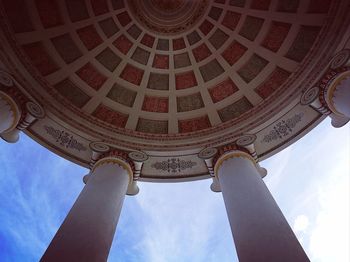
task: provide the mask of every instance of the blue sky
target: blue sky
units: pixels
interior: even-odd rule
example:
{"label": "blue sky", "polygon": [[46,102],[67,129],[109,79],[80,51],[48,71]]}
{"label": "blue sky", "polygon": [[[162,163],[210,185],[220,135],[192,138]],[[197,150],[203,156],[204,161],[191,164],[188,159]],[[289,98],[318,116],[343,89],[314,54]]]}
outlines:
{"label": "blue sky", "polygon": [[[261,164],[269,173],[265,181],[311,260],[316,262],[349,261],[349,232],[350,140],[350,124],[338,130],[331,126],[329,119],[325,119],[320,125],[294,144]],[[108,261],[167,262],[237,261],[232,237],[221,193],[212,193],[209,188],[211,180],[204,180],[187,183],[163,184],[139,183],[140,193],[134,197],[126,197]],[[82,178],[87,170],[58,157],[23,134],[17,144],[9,144],[0,140],[0,262],[27,261],[38,261],[83,187]]]}

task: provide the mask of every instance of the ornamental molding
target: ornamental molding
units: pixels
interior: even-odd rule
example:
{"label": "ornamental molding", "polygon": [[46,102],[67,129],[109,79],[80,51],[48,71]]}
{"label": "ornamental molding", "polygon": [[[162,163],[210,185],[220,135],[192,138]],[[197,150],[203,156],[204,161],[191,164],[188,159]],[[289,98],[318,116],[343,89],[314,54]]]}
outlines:
{"label": "ornamental molding", "polygon": [[218,149],[216,148],[206,148],[204,149],[199,152],[198,157],[205,160],[206,159],[210,159],[214,157],[218,152]]}
{"label": "ornamental molding", "polygon": [[25,106],[27,110],[31,115],[37,119],[43,119],[45,116],[46,115],[44,110],[40,105],[35,103],[31,101],[30,101],[26,103]]}
{"label": "ornamental molding", "polygon": [[197,163],[193,161],[189,160],[188,161],[184,160],[182,160],[179,158],[169,158],[168,160],[162,161],[158,161],[152,164],[151,167],[155,169],[160,171],[164,171],[170,173],[178,173],[187,169],[192,169],[195,165],[196,167]]}
{"label": "ornamental molding", "polygon": [[237,139],[236,144],[241,147],[246,147],[254,144],[255,140],[257,139],[256,135],[252,134],[246,134],[248,135],[241,136],[241,137]]}
{"label": "ornamental molding", "polygon": [[94,141],[96,142],[91,142],[89,145],[90,149],[95,152],[98,153],[108,153],[106,152],[110,151],[110,147],[106,144],[102,142]]}
{"label": "ornamental molding", "polygon": [[319,99],[320,90],[318,86],[314,86],[308,89],[308,90],[304,92],[301,98],[300,103],[302,105],[308,105],[315,101],[318,97]]}
{"label": "ornamental molding", "polygon": [[12,76],[8,73],[2,70],[0,70],[0,84],[6,87],[12,87],[14,84]]}
{"label": "ornamental molding", "polygon": [[333,58],[331,62],[330,67],[332,69],[337,69],[337,68],[345,66],[348,61],[349,61],[350,57],[350,49],[344,49],[340,51],[333,57]]}
{"label": "ornamental molding", "polygon": [[131,160],[135,162],[145,162],[149,158],[147,154],[141,151],[133,151],[128,154],[128,155]]}
{"label": "ornamental molding", "polygon": [[122,159],[113,157],[105,157],[96,162],[96,163],[91,170],[91,173],[94,173],[98,168],[103,166],[106,165],[115,165],[120,167],[124,169],[129,177],[129,185],[133,180],[133,171],[131,166],[126,162]]}
{"label": "ornamental molding", "polygon": [[52,138],[56,140],[55,142],[64,147],[68,149],[73,149],[79,151],[85,151],[88,149],[82,143],[78,142],[78,141],[74,136],[67,132],[62,130],[56,129],[54,127],[45,125],[44,128],[46,130],[47,134],[51,136]]}
{"label": "ornamental molding", "polygon": [[303,111],[302,113],[296,114],[292,117],[285,120],[280,121],[274,125],[273,130],[271,130],[267,135],[266,134],[261,142],[262,143],[269,143],[275,140],[283,139],[283,138],[288,136],[294,132],[294,129],[297,125],[302,119],[304,115]]}

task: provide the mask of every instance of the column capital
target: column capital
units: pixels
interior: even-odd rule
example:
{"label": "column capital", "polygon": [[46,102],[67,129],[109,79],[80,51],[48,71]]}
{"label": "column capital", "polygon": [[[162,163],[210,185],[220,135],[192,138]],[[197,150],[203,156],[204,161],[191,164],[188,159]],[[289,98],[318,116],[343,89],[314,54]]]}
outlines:
{"label": "column capital", "polygon": [[0,70],[0,84],[6,87],[12,87],[14,84],[13,77],[7,72],[3,70]]}
{"label": "column capital", "polygon": [[[126,152],[118,150],[110,150],[110,147],[102,142],[94,142],[89,145],[93,152],[92,158],[90,163],[91,169],[90,174],[94,173],[99,167],[106,165],[116,165],[120,167],[126,171],[129,177],[129,181],[128,185],[127,194],[131,196],[138,194],[139,190],[137,184],[137,180],[139,177],[143,162],[147,160],[148,156],[144,152],[138,151],[134,151],[127,154]],[[90,177],[90,175],[85,175],[82,181],[86,184]]]}
{"label": "column capital", "polygon": [[243,148],[234,144],[233,145],[229,145],[222,147],[224,148],[219,149],[219,152],[213,160],[214,172],[216,178],[219,179],[218,176],[218,171],[221,166],[226,160],[234,158],[240,158],[249,160],[255,167],[259,173],[262,178],[263,178],[267,175],[267,171],[266,169],[261,167],[258,162],[258,158],[255,149],[252,153],[248,148]]}
{"label": "column capital", "polygon": [[350,59],[350,49],[345,49],[341,50],[333,56],[332,60],[330,64],[330,68],[333,69],[335,69],[343,67],[347,65]]}
{"label": "column capital", "polygon": [[349,59],[344,57],[345,53],[348,57],[349,50],[342,50],[348,52],[343,53],[339,58],[335,57],[334,62],[316,85],[306,90],[301,97],[300,102],[301,105],[309,105],[311,106],[320,113],[324,115],[329,115],[332,120],[332,125],[337,128],[346,124],[350,119],[350,106],[349,102],[350,96],[350,67],[343,64]]}
{"label": "column capital", "polygon": [[226,160],[234,158],[243,158],[248,160],[252,162],[254,166],[257,166],[257,163],[253,157],[247,152],[240,150],[231,150],[233,151],[229,151],[222,154],[217,158],[214,164],[214,172],[216,177],[217,177],[218,171],[221,166]]}
{"label": "column capital", "polygon": [[329,82],[325,91],[325,100],[328,106],[332,112],[338,115],[343,115],[343,113],[339,112],[336,107],[333,100],[337,88],[345,88],[344,83],[344,81],[350,78],[350,68],[349,71],[342,72],[332,79]]}
{"label": "column capital", "polygon": [[[34,122],[35,120],[39,120],[44,118],[46,114],[44,109],[41,105],[34,101],[31,101],[32,98],[23,93],[15,79],[7,71],[0,70],[0,85],[4,91],[0,91],[0,100],[2,100],[0,109],[1,113],[1,121],[6,123],[6,117],[9,123],[9,119],[14,120],[9,129],[4,131],[3,128],[0,128],[0,133],[2,138],[6,141],[10,143],[16,143],[19,139],[20,132],[24,130]],[[4,103],[5,99],[7,101]],[[4,125],[2,122],[2,127]],[[10,106],[10,109],[7,107]]]}
{"label": "column capital", "polygon": [[337,128],[345,125],[350,119],[350,106],[349,102],[350,96],[350,68],[346,71],[340,72],[333,77],[333,78],[329,80],[323,92],[323,98],[328,107],[332,113],[330,116],[332,119],[332,125]]}
{"label": "column capital", "polygon": [[136,181],[140,178],[141,172],[142,167],[144,162],[148,160],[149,157],[148,156],[145,152],[139,151],[133,151],[128,154],[128,158],[132,161],[134,165],[133,174],[133,180]]}
{"label": "column capital", "polygon": [[120,167],[124,169],[127,173],[129,177],[129,183],[132,183],[133,179],[133,170],[130,164],[125,160],[119,157],[115,156],[107,156],[98,160],[94,165],[91,170],[91,173],[93,173],[99,168],[105,165],[115,165]]}
{"label": "column capital", "polygon": [[213,165],[213,161],[218,152],[218,149],[213,147],[211,148],[205,148],[199,152],[198,156],[199,158],[204,160],[209,172],[210,176],[214,178],[215,176]]}
{"label": "column capital", "polygon": [[36,119],[41,120],[39,119],[43,119],[46,115],[45,111],[42,106],[37,103],[36,103],[32,101],[28,101],[27,103],[26,101],[25,107],[28,114],[34,118],[33,122]]}
{"label": "column capital", "polygon": [[3,134],[7,133],[15,129],[19,122],[21,118],[21,112],[20,108],[12,97],[6,93],[2,91],[0,91],[0,110],[2,125],[2,129],[1,127],[0,133]]}
{"label": "column capital", "polygon": [[332,125],[335,127],[340,127],[346,124],[350,119],[350,106],[349,102],[350,96],[350,84],[348,80],[350,79],[350,68],[349,64],[350,60],[350,49],[343,49],[334,55],[327,71],[319,82],[320,92],[319,99],[324,108],[328,109],[328,113],[332,120]]}

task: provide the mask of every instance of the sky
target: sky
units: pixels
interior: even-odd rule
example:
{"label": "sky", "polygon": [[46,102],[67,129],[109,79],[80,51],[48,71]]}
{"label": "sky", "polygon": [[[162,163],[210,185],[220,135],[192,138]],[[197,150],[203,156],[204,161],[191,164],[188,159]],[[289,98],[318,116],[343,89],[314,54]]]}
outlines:
{"label": "sky", "polygon": [[[328,118],[308,134],[289,147],[261,163],[269,172],[264,180],[312,262],[349,262],[349,252],[350,162],[350,124],[338,129],[332,127]],[[136,196],[126,196],[108,261],[127,262],[183,262],[238,261],[235,251],[230,227],[221,193],[215,193],[210,190],[211,179],[182,183],[139,183],[140,193]],[[19,142],[12,145],[0,140],[0,262],[29,261],[38,261],[53,237],[84,185],[81,178],[89,171],[57,156],[22,134]]]}

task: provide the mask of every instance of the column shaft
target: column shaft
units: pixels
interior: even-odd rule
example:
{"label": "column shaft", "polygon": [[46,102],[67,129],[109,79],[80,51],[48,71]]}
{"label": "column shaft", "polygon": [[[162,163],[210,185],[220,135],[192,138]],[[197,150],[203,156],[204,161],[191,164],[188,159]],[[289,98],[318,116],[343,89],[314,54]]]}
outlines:
{"label": "column shaft", "polygon": [[240,262],[259,262],[263,261],[274,262],[303,262],[309,260],[274,199],[263,181],[254,164],[250,159],[242,157],[234,157],[223,161],[217,172],[231,228],[238,256]]}
{"label": "column shaft", "polygon": [[129,176],[126,170],[122,167],[115,163],[108,162],[96,168],[61,226],[52,241],[42,258],[41,261],[107,261],[107,259],[114,235],[129,182]]}

